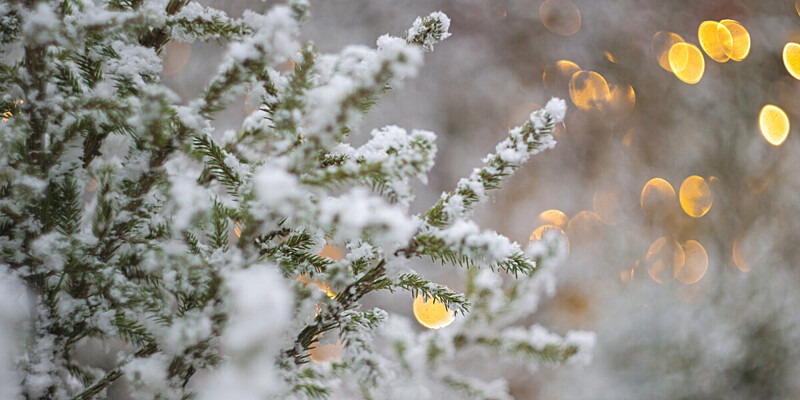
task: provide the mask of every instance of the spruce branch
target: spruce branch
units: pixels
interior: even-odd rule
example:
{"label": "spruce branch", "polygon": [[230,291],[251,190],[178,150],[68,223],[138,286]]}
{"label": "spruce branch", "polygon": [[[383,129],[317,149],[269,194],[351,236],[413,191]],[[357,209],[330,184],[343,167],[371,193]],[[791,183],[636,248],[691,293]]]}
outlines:
{"label": "spruce branch", "polygon": [[450,224],[457,219],[469,215],[476,205],[486,200],[488,191],[498,189],[504,179],[514,173],[532,155],[549,148],[555,144],[552,135],[555,125],[563,120],[565,107],[564,101],[556,98],[550,100],[545,108],[531,114],[531,118],[521,126],[511,130],[508,138],[496,145],[496,153],[487,155],[484,159],[484,165],[474,170],[469,177],[459,181],[455,189],[451,192],[442,194],[440,200],[423,215],[425,222],[434,227],[441,228]]}

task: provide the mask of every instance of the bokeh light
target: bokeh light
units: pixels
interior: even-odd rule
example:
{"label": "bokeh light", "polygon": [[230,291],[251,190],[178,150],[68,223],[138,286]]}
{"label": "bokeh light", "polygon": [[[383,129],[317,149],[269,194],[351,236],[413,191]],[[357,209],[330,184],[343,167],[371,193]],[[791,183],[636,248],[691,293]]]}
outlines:
{"label": "bokeh light", "polygon": [[539,219],[543,224],[547,224],[556,226],[562,229],[565,229],[569,220],[568,216],[563,212],[557,209],[550,209],[543,212],[539,214]]}
{"label": "bokeh light", "polygon": [[674,276],[674,272],[682,267],[685,262],[685,255],[683,249],[677,241],[664,237],[660,237],[653,242],[649,247],[646,254],[645,262],[647,273],[654,282],[661,284],[667,281]]}
{"label": "bokeh light", "polygon": [[650,214],[665,210],[669,210],[675,205],[676,199],[676,192],[670,183],[661,178],[652,178],[644,185],[641,195],[641,207],[645,212]]}
{"label": "bokeh light", "polygon": [[706,180],[700,176],[695,175],[685,178],[681,186],[679,195],[681,207],[687,215],[696,218],[702,217],[709,211],[713,203],[713,196]]}
{"label": "bokeh light", "polygon": [[719,22],[726,28],[727,28],[732,37],[732,45],[730,54],[728,54],[731,60],[739,62],[745,59],[749,54],[751,46],[751,41],[749,33],[743,25],[737,21],[729,19],[726,19]]}
{"label": "bokeh light", "polygon": [[636,95],[632,86],[625,84],[612,84],[610,87],[610,94],[608,100],[608,104],[610,111],[620,116],[624,116],[630,114],[634,109],[636,101]]}
{"label": "bokeh light", "polygon": [[423,295],[418,295],[413,302],[413,312],[415,317],[420,324],[431,329],[439,329],[448,326],[454,321],[455,317],[454,312],[446,308],[441,302],[437,301],[430,297],[426,299]]}
{"label": "bokeh light", "polygon": [[670,65],[669,58],[669,52],[673,45],[684,42],[684,39],[676,33],[664,31],[660,31],[655,33],[651,41],[651,50],[655,56],[660,67],[667,71],[671,72],[673,71]]}
{"label": "bokeh light", "polygon": [[783,50],[782,56],[785,67],[791,76],[796,79],[800,80],[800,44],[791,42],[786,44]]}
{"label": "bokeh light", "polygon": [[559,235],[561,239],[566,245],[566,255],[569,255],[570,249],[570,242],[567,235],[563,229],[556,225],[549,224],[545,224],[538,227],[532,232],[529,238],[530,242],[542,240],[543,236],[548,232],[552,231]]}
{"label": "bokeh light", "polygon": [[683,264],[675,269],[675,279],[684,284],[689,285],[699,282],[705,275],[708,269],[708,255],[701,243],[695,240],[688,240],[683,244],[682,248],[685,260]]}
{"label": "bokeh light", "polygon": [[712,60],[723,63],[728,61],[731,57],[733,46],[733,36],[726,26],[716,21],[703,21],[698,28],[698,40],[703,50]]}
{"label": "bokeh light", "polygon": [[318,255],[321,257],[325,257],[335,261],[339,261],[343,258],[345,254],[343,248],[327,243],[323,248]]}
{"label": "bokeh light", "polygon": [[699,49],[695,45],[688,43],[676,43],[669,49],[669,63],[672,71],[678,79],[688,84],[696,84],[702,79],[705,69],[705,64],[703,56]]}
{"label": "bokeh light", "polygon": [[543,73],[543,82],[546,92],[553,94],[566,94],[569,87],[570,80],[573,74],[581,70],[578,64],[568,60],[560,60],[546,66]]}
{"label": "bokeh light", "polygon": [[752,263],[748,259],[746,252],[743,245],[744,244],[742,238],[738,238],[733,241],[732,247],[732,260],[734,264],[740,271],[744,272],[748,272],[752,270]]}
{"label": "bokeh light", "polygon": [[576,4],[571,0],[545,0],[541,5],[539,11],[541,21],[548,30],[559,35],[566,36],[570,36],[578,32],[581,27],[581,16],[580,11]]}
{"label": "bokeh light", "polygon": [[574,73],[570,80],[569,88],[571,101],[582,111],[597,110],[603,110],[607,101],[610,97],[610,89],[604,77],[598,73],[593,71],[586,71],[582,70]]}
{"label": "bokeh light", "polygon": [[317,341],[314,346],[308,350],[309,358],[315,363],[320,364],[328,362],[337,361],[340,359],[344,348],[343,342],[337,338],[333,341],[328,341],[324,339],[324,334],[319,334],[317,337]]}
{"label": "bokeh light", "polygon": [[774,146],[780,146],[787,138],[790,131],[790,122],[788,117],[784,110],[777,106],[769,104],[763,107],[759,115],[759,127],[762,135],[768,143]]}

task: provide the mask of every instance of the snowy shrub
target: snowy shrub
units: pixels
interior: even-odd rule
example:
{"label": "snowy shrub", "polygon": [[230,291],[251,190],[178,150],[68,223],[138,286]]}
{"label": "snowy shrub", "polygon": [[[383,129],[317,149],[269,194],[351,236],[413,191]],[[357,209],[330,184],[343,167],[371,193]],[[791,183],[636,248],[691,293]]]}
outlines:
{"label": "snowy shrub", "polygon": [[[449,18],[438,12],[416,20],[403,37],[381,36],[376,47],[348,46],[338,54],[319,54],[312,44],[299,41],[300,28],[309,6],[300,0],[277,6],[263,15],[249,11],[237,19],[188,0],[46,0],[0,4],[0,107],[7,118],[0,128],[0,395],[12,398],[84,399],[109,397],[110,387],[123,380],[131,397],[139,399],[249,399],[340,396],[445,397],[509,398],[503,379],[487,381],[452,368],[465,351],[479,351],[532,367],[542,362],[584,361],[595,337],[587,332],[570,332],[564,337],[519,322],[535,310],[539,293],[554,290],[549,268],[564,254],[557,236],[547,235],[526,250],[496,232],[481,230],[470,218],[471,211],[532,155],[555,145],[551,132],[564,117],[565,103],[555,98],[510,133],[472,174],[422,214],[410,215],[411,180],[425,180],[436,152],[434,133],[391,126],[372,131],[372,139],[358,148],[345,143],[364,113],[385,93],[418,73],[424,54],[448,36]],[[162,48],[171,40],[228,42],[227,55],[201,95],[185,105],[160,81]],[[404,290],[425,306],[441,307],[452,326],[417,335],[403,319],[360,304],[366,293]],[[410,261],[421,258],[469,267],[465,295],[431,282],[409,269]],[[219,134],[213,124],[215,114],[248,91],[259,105],[234,134]],[[334,337],[343,348],[341,357],[319,364],[309,362],[323,340]],[[116,354],[108,364],[91,356],[97,347]],[[323,248],[343,248],[342,257],[327,257]],[[374,338],[387,342],[389,351],[374,351]]]}

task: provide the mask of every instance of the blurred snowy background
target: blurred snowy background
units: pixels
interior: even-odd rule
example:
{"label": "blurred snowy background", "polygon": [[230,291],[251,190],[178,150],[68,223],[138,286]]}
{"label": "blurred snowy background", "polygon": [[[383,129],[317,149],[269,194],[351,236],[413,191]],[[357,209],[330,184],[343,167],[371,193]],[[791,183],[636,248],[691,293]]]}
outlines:
{"label": "blurred snowy background", "polygon": [[[781,58],[785,44],[800,40],[800,6],[791,0],[648,1],[644,0],[429,0],[360,1],[316,0],[304,32],[324,53],[337,51],[347,44],[373,45],[383,33],[401,34],[417,16],[440,10],[450,15],[452,37],[430,54],[420,76],[388,95],[362,124],[354,142],[363,142],[371,129],[391,124],[437,132],[439,153],[429,185],[419,188],[415,210],[422,211],[467,173],[513,128],[553,95],[569,100],[567,122],[558,130],[556,148],[532,159],[506,185],[494,202],[480,211],[478,221],[525,245],[535,229],[548,224],[562,230],[570,242],[570,256],[558,273],[558,291],[529,322],[541,322],[559,333],[571,329],[594,329],[599,336],[593,364],[588,367],[496,372],[509,378],[513,394],[519,399],[735,399],[800,397],[800,319],[797,264],[800,239],[800,148],[796,124],[800,117],[800,83],[790,75]],[[671,71],[667,56],[675,37],[697,45],[701,22],[734,19],[749,32],[751,47],[744,60],[719,63],[703,53],[704,67],[698,84],[686,84]],[[213,43],[169,44],[166,53],[164,79],[184,100],[196,96],[221,59],[224,49]],[[780,146],[781,133],[760,130],[759,113],[766,103],[781,107],[794,125]],[[461,290],[463,271],[432,265],[413,266],[427,277]],[[275,2],[211,0],[203,2],[238,16],[247,8],[264,11]],[[411,297],[400,294],[369,299],[391,313],[411,315]],[[249,110],[244,97],[219,116],[220,131],[233,128]],[[475,360],[492,370],[492,360]]]}

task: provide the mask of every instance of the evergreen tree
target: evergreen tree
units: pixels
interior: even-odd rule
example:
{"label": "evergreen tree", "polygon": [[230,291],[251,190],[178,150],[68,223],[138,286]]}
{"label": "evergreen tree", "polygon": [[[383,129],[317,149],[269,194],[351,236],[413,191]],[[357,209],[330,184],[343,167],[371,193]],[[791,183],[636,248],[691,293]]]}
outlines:
{"label": "evergreen tree", "polygon": [[[86,399],[106,397],[109,386],[124,378],[134,399],[327,397],[333,393],[354,393],[367,398],[378,391],[404,397],[393,382],[423,382],[430,394],[454,392],[474,398],[508,398],[503,381],[484,382],[446,367],[466,348],[479,348],[528,363],[581,359],[594,340],[591,334],[573,331],[562,338],[539,327],[521,328],[517,322],[532,312],[539,292],[553,289],[547,269],[562,256],[564,243],[551,234],[526,249],[495,232],[481,230],[469,219],[471,211],[532,155],[555,145],[551,132],[564,117],[565,103],[555,98],[507,136],[484,162],[423,214],[410,215],[411,180],[424,180],[436,153],[434,133],[391,126],[373,130],[369,142],[356,148],[346,143],[361,117],[387,92],[418,72],[424,53],[449,36],[449,19],[441,12],[417,19],[403,37],[381,36],[376,48],[349,46],[337,54],[320,54],[312,44],[299,41],[300,25],[310,11],[303,0],[274,7],[264,15],[248,11],[240,19],[186,0],[31,0],[0,3],[0,106],[4,114],[0,138],[0,286],[4,288],[0,342],[15,359],[17,375],[0,369],[1,395],[31,399]],[[224,61],[201,95],[184,106],[160,80],[161,52],[169,40],[230,42]],[[360,301],[367,293],[405,290],[421,303],[460,315],[451,327],[418,335],[397,321],[383,335],[393,350],[382,354],[371,347],[377,329],[387,318],[385,311],[364,309]],[[464,295],[427,280],[407,267],[416,258],[467,267],[467,290]],[[247,91],[260,105],[235,132],[216,133],[213,116]],[[325,333],[339,338],[345,347],[342,359],[322,364],[310,363],[310,355]],[[113,366],[99,365],[81,356],[93,342],[120,349]],[[319,254],[327,244],[346,249],[341,260]],[[26,319],[10,304],[25,303]],[[279,73],[277,65],[293,62],[292,70]],[[13,320],[25,324],[22,330],[6,329]],[[357,377],[355,387],[346,378]]]}

